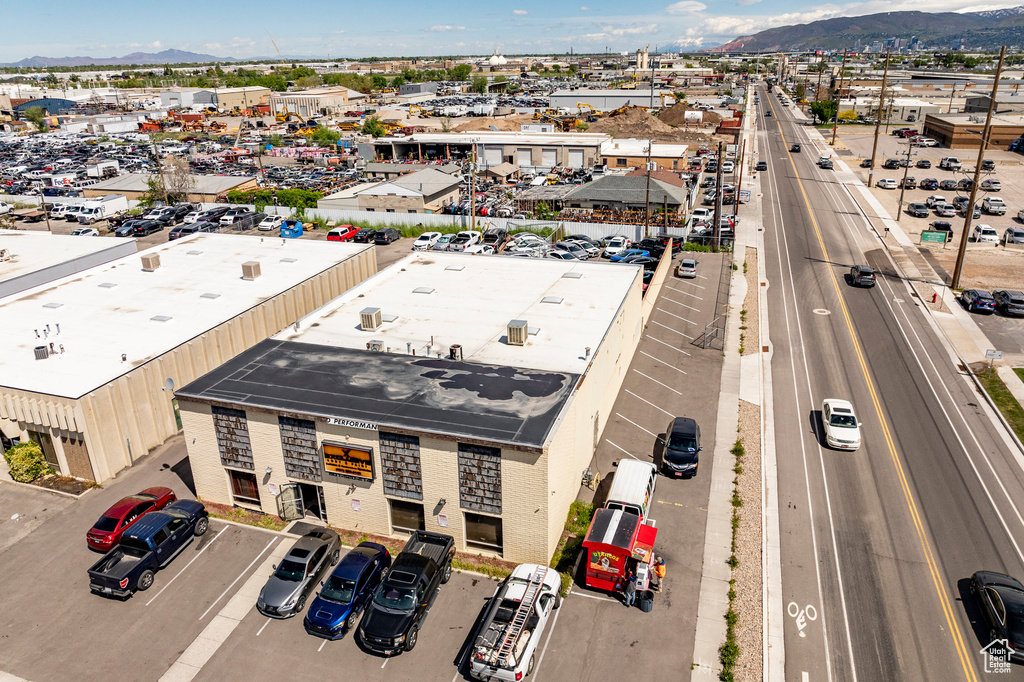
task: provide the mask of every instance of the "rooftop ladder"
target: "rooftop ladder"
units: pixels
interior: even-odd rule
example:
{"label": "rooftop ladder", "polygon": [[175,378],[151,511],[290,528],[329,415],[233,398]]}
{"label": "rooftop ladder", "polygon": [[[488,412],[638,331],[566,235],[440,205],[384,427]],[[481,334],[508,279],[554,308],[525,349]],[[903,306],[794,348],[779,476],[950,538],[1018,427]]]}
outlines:
{"label": "rooftop ladder", "polygon": [[542,586],[547,572],[547,567],[538,565],[531,577],[526,590],[509,628],[506,632],[504,639],[498,653],[498,661],[507,661],[523,629]]}

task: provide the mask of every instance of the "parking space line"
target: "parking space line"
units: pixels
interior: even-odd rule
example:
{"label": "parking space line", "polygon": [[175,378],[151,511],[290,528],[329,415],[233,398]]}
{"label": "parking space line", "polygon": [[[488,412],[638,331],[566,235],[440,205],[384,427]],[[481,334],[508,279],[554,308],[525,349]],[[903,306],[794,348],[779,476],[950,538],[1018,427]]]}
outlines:
{"label": "parking space line", "polygon": [[592,595],[579,592],[572,590],[571,594],[583,597],[599,600],[606,601],[618,604],[621,603],[617,600],[613,599],[596,595]]}
{"label": "parking space line", "polygon": [[273,538],[267,545],[253,560],[235,579],[208,608],[200,617],[199,620],[203,620],[210,611],[227,593],[252,567],[263,555],[277,540],[277,538]]}
{"label": "parking space line", "polygon": [[693,337],[690,336],[673,328],[653,320],[651,320],[651,323],[662,327],[672,332],[680,335],[688,339],[693,340]]}
{"label": "parking space line", "polygon": [[561,611],[560,608],[555,612],[554,618],[548,628],[548,635],[541,651],[541,655],[536,664],[533,674],[534,680],[536,680],[539,670],[542,664],[553,632],[557,623],[558,618]]}
{"label": "parking space line", "polygon": [[650,354],[643,351],[638,351],[642,354],[648,357],[664,364],[668,368],[672,369],[685,375],[688,373],[680,369],[667,364],[662,360]]}
{"label": "parking space line", "polygon": [[381,666],[381,669],[383,669],[386,665],[388,661],[389,659],[390,661],[390,657],[386,657]]}
{"label": "parking space line", "polygon": [[691,354],[683,350],[665,342],[651,336],[647,336],[652,340],[675,350],[687,356]]}
{"label": "parking space line", "polygon": [[639,459],[620,446],[613,442],[607,439],[605,441],[616,448],[621,451],[628,456],[639,461]]}
{"label": "parking space line", "polygon": [[616,413],[616,415],[628,422],[632,424],[643,431],[656,438],[657,438],[657,434],[655,434],[624,416],[620,413]]}
{"label": "parking space line", "polygon": [[173,582],[191,566],[193,562],[215,542],[229,526],[224,526],[213,538],[210,542],[201,549],[197,553],[187,564],[160,589],[145,605],[148,606],[159,597],[162,592],[168,588]]}
{"label": "parking space line", "polygon": [[266,621],[256,634],[257,637],[259,637],[267,626],[268,626],[272,619],[270,618],[266,618]]}
{"label": "parking space line", "polygon": [[689,324],[696,325],[697,323],[663,309],[658,309],[662,312],[666,314],[677,318]]}
{"label": "parking space line", "polygon": [[703,300],[702,297],[695,294],[690,293],[674,287],[669,287],[678,293],[695,298],[698,300]]}
{"label": "parking space line", "polygon": [[665,414],[671,416],[669,417],[674,417],[675,415],[654,404],[638,395],[627,389],[626,392],[631,395],[644,402],[652,407],[661,411]]}
{"label": "parking space line", "polygon": [[319,648],[317,650],[318,653],[323,649],[326,644],[328,640],[324,639],[321,644]]}
{"label": "parking space line", "polygon": [[650,380],[670,390],[679,395],[683,395],[681,392],[653,378],[643,373],[638,370],[634,369],[633,371]]}
{"label": "parking space line", "polygon": [[[698,285],[694,282],[690,281],[682,281],[678,283],[685,284],[696,287],[702,290],[705,290],[705,287]],[[675,289],[679,290],[674,286],[669,287]]]}
{"label": "parking space line", "polygon": [[700,312],[700,308],[695,308],[686,304],[674,300],[666,296],[662,296],[662,299],[675,304],[694,311]]}

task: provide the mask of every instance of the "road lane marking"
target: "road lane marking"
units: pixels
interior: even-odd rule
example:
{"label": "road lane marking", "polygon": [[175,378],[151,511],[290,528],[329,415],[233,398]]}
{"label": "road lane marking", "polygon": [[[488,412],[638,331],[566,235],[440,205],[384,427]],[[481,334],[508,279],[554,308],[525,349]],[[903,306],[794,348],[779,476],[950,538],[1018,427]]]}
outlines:
{"label": "road lane marking", "polygon": [[146,603],[146,607],[154,601],[183,573],[190,567],[195,560],[213,544],[228,527],[227,525],[214,536],[212,540],[196,553],[196,555],[173,577]]}
{"label": "road lane marking", "polygon": [[653,320],[651,320],[651,323],[659,326],[690,340],[694,338],[690,336],[673,328]]}
{"label": "road lane marking", "polygon": [[257,637],[259,637],[267,626],[268,626],[272,619],[266,617],[266,621],[256,634]]}
{"label": "road lane marking", "polygon": [[[696,287],[704,291],[706,288],[697,284],[693,281],[688,280],[684,280],[678,282],[678,283]],[[678,290],[674,285],[669,288],[672,288]],[[702,277],[703,280],[707,278]]]}
{"label": "road lane marking", "polygon": [[227,593],[252,567],[263,555],[277,540],[277,538],[273,538],[266,546],[253,560],[218,597],[199,618],[200,621],[204,619],[209,612]]}
{"label": "road lane marking", "polygon": [[634,369],[633,371],[638,374],[646,378],[651,381],[660,385],[670,390],[679,395],[683,395],[681,392],[643,373],[638,370]]}
{"label": "road lane marking", "polygon": [[645,403],[671,417],[675,416],[674,414],[665,410],[657,405],[656,405],[627,389],[625,392],[635,397]]}
{"label": "road lane marking", "polygon": [[621,451],[628,456],[639,461],[640,461],[638,457],[636,457],[632,454],[620,446],[606,438],[605,441],[616,448]]}
{"label": "road lane marking", "polygon": [[619,417],[632,424],[643,431],[647,433],[653,437],[657,438],[657,434],[655,434],[624,416],[620,413],[614,413]]}
{"label": "road lane marking", "polygon": [[[877,416],[904,496],[905,502],[916,530],[946,622],[953,637],[955,647],[966,678],[972,681],[978,679],[970,662],[972,659],[956,619],[925,528],[918,509],[916,499],[911,488],[880,401],[876,388],[868,370],[864,353],[856,333],[846,302],[832,268],[826,270],[839,302],[840,308]],[[808,196],[798,172],[795,177],[807,209],[810,220],[825,262],[832,262]],[[847,632],[852,666],[853,660],[852,643]],[[787,153],[795,173],[796,165],[791,153]],[[789,147],[779,125],[779,132],[784,144]]]}
{"label": "road lane marking", "polygon": [[704,300],[701,296],[684,291],[675,287],[669,287],[674,291],[680,294],[684,295],[689,296],[698,300]]}
{"label": "road lane marking", "polygon": [[685,355],[690,356],[690,353],[687,352],[670,344],[660,340],[652,336],[648,335],[648,336],[651,340],[666,346],[672,349]]}
{"label": "road lane marking", "polygon": [[643,351],[638,351],[642,354],[661,363],[663,363],[667,368],[672,369],[685,375],[688,373],[680,369],[666,363],[662,360],[650,354]]}

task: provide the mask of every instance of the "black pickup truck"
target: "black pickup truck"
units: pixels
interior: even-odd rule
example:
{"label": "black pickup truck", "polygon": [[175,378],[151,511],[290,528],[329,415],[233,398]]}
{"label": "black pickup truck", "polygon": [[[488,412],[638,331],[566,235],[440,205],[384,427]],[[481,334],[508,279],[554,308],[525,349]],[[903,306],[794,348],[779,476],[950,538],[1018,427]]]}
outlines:
{"label": "black pickup truck", "polygon": [[155,572],[164,567],[188,545],[195,536],[200,536],[207,532],[209,526],[208,513],[200,502],[189,500],[180,500],[168,504],[163,510],[147,514],[134,524],[122,537],[120,542],[88,570],[91,591],[98,594],[128,599],[136,589],[145,591],[153,584]]}
{"label": "black pickup truck", "polygon": [[358,631],[361,642],[370,650],[385,655],[391,655],[403,651],[410,651],[415,647],[419,631],[442,585],[451,578],[454,541],[451,536],[423,531],[415,531],[394,561],[389,572],[377,589],[361,620]]}

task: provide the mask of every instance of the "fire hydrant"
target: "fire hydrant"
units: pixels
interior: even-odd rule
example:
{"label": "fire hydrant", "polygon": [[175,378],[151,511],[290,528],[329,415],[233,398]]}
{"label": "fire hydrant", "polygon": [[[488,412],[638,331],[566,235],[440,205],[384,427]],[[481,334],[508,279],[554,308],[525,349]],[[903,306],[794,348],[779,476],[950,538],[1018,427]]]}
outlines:
{"label": "fire hydrant", "polygon": [[938,294],[933,292],[932,303],[937,303],[938,299]]}

